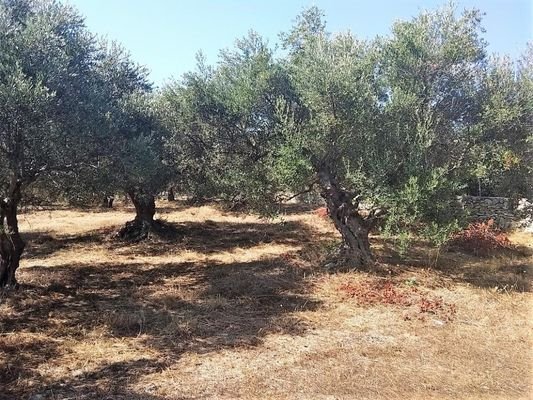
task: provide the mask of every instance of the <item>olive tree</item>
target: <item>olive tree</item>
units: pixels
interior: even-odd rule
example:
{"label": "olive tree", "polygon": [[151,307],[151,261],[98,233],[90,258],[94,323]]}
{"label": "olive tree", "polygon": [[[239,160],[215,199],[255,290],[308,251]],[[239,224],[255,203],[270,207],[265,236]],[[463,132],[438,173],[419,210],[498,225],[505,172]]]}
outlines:
{"label": "olive tree", "polygon": [[84,161],[67,172],[57,173],[43,180],[37,190],[46,193],[50,192],[71,203],[93,203],[104,199],[107,207],[110,199],[118,192],[126,193],[134,205],[136,214],[134,220],[128,223],[118,232],[118,236],[126,239],[137,240],[146,238],[154,228],[160,225],[154,220],[155,210],[155,195],[164,187],[169,177],[165,154],[165,131],[162,127],[158,103],[158,94],[153,92],[146,69],[132,61],[130,55],[119,45],[102,41],[98,43],[99,57],[93,68],[98,82],[97,90],[91,100],[100,105],[92,119],[99,122],[97,129],[98,135],[85,138],[84,148],[90,150],[85,156]]}
{"label": "olive tree", "polygon": [[359,213],[357,206],[364,193],[362,185],[367,183],[366,173],[380,133],[380,98],[382,91],[376,75],[377,53],[372,44],[357,40],[350,34],[332,35],[326,32],[320,11],[313,7],[299,16],[292,31],[284,36],[284,45],[290,52],[285,64],[292,84],[307,115],[299,120],[294,117],[294,104],[286,103],[280,111],[286,118],[279,126],[285,138],[277,150],[275,167],[281,183],[287,183],[287,189],[297,191],[311,185],[317,185],[327,205],[329,216],[341,234],[347,251],[354,262],[361,265],[371,261],[368,234],[378,214],[377,209],[365,217]]}
{"label": "olive tree", "polygon": [[132,240],[138,240],[147,238],[151,232],[159,230],[163,227],[160,222],[153,220],[156,211],[155,196],[166,187],[171,177],[173,162],[166,156],[167,130],[162,126],[161,117],[158,110],[156,97],[149,93],[136,93],[124,99],[121,110],[117,116],[116,122],[118,129],[112,137],[111,152],[112,158],[109,162],[109,167],[115,179],[115,185],[126,192],[134,205],[136,214],[134,219],[118,232],[120,237]]}
{"label": "olive tree", "polygon": [[251,207],[264,209],[271,205],[277,193],[277,188],[270,173],[273,145],[279,136],[276,113],[278,98],[290,94],[288,79],[280,65],[276,62],[268,45],[257,33],[251,33],[236,42],[235,48],[222,51],[216,68],[205,65],[204,60],[200,57],[197,71],[185,75],[181,81],[173,82],[162,90],[162,98],[166,123],[174,133],[170,148],[174,155],[182,193],[187,193],[195,197],[218,197]]}
{"label": "olive tree", "polygon": [[1,0],[0,5],[0,223],[0,286],[17,286],[15,275],[25,244],[19,232],[17,215],[24,189],[33,182],[50,173],[70,170],[87,155],[86,145],[98,136],[98,109],[103,104],[97,101],[98,77],[93,71],[98,58],[94,37],[85,29],[82,18],[69,6],[46,0]]}
{"label": "olive tree", "polygon": [[387,99],[383,107],[384,120],[382,142],[388,145],[380,147],[379,158],[390,165],[384,177],[389,193],[385,195],[385,204],[388,209],[386,224],[387,230],[408,237],[413,230],[426,234],[435,241],[442,243],[464,218],[458,218],[455,197],[464,190],[465,176],[468,172],[473,147],[482,133],[483,72],[487,65],[486,44],[482,37],[481,14],[478,10],[466,10],[459,14],[453,7],[448,6],[435,11],[422,13],[411,21],[399,22],[394,25],[391,37],[383,41],[381,68]]}
{"label": "olive tree", "polygon": [[152,89],[146,68],[133,62],[128,52],[117,43],[98,40],[96,44],[97,54],[92,73],[93,80],[91,97],[84,100],[91,103],[92,108],[91,121],[98,124],[92,133],[83,135],[83,149],[87,152],[76,160],[75,167],[67,170],[55,171],[42,176],[38,181],[33,183],[26,194],[26,201],[39,201],[39,197],[45,196],[51,201],[61,201],[78,205],[92,205],[96,204],[109,206],[109,201],[118,191],[127,192],[127,172],[124,168],[124,162],[131,164],[133,156],[125,150],[126,142],[130,140],[136,141],[140,135],[146,135],[146,126],[156,118],[152,99]]}
{"label": "olive tree", "polygon": [[387,232],[408,236],[413,229],[440,236],[456,226],[453,197],[460,189],[463,170],[467,163],[468,150],[478,137],[480,128],[479,73],[485,62],[485,45],[482,39],[479,12],[467,11],[458,17],[452,7],[424,13],[410,21],[395,23],[391,36],[370,42],[359,41],[349,33],[333,35],[327,33],[319,10],[313,8],[306,11],[298,18],[292,31],[282,37],[289,54],[286,64],[290,78],[309,116],[296,122],[288,103],[284,108],[285,121],[280,125],[285,137],[276,157],[279,174],[295,187],[303,187],[310,182],[319,186],[330,216],[343,238],[343,253],[353,265],[369,264],[373,258],[370,250],[369,233],[380,219]]}

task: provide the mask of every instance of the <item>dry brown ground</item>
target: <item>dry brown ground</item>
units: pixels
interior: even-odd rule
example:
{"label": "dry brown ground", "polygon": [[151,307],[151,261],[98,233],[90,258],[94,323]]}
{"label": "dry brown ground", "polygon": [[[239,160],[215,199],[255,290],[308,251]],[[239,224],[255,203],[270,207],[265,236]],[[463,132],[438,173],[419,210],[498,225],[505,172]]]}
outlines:
{"label": "dry brown ground", "polygon": [[[366,272],[323,272],[317,267],[321,256],[337,237],[329,223],[312,212],[290,207],[281,222],[222,212],[213,206],[191,207],[164,204],[160,216],[178,227],[178,237],[173,241],[126,245],[108,239],[108,234],[131,217],[131,209],[106,212],[70,210],[36,211],[24,215],[21,222],[30,244],[18,276],[23,285],[20,291],[0,295],[0,398],[5,399],[352,399],[523,399],[532,396],[532,255],[510,254],[485,260],[454,252],[443,253],[435,264],[435,253],[421,244],[402,261],[381,237],[372,241],[379,254],[380,267]],[[532,244],[532,235],[515,235],[513,239],[523,245]],[[389,287],[381,301],[371,290]]]}

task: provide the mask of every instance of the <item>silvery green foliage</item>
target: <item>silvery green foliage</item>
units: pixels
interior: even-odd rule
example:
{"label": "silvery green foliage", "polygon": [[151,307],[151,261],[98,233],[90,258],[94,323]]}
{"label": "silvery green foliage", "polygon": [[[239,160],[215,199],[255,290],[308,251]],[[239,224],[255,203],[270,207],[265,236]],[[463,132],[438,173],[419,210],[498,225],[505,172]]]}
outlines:
{"label": "silvery green foliage", "polygon": [[168,148],[174,153],[181,190],[197,198],[220,197],[230,200],[245,200],[248,205],[267,209],[276,194],[274,183],[269,175],[272,162],[271,153],[278,136],[275,111],[278,97],[285,94],[288,83],[281,67],[275,61],[267,43],[253,31],[247,36],[236,42],[235,48],[222,51],[216,68],[206,66],[200,56],[197,71],[185,75],[182,80],[170,84],[162,90],[162,100],[166,123],[175,134]]}
{"label": "silvery green foliage", "polygon": [[[132,62],[127,52],[116,44],[100,41],[85,28],[83,20],[72,7],[48,0],[2,0],[0,4],[0,127],[0,155],[2,172],[0,186],[5,192],[13,180],[21,180],[32,202],[42,198],[86,202],[126,184],[138,184],[141,170],[146,172],[145,185],[157,186],[155,177],[161,177],[160,171],[154,172],[154,160],[161,160],[159,138],[155,133],[156,113],[146,69]],[[132,166],[136,162],[143,163],[144,169],[138,165]]]}
{"label": "silvery green foliage", "polygon": [[103,103],[98,101],[99,78],[95,68],[100,56],[93,36],[85,29],[82,18],[70,7],[52,1],[2,0],[0,5],[0,165],[3,170],[0,179],[0,188],[5,196],[9,187],[15,180],[27,184],[53,173],[69,170],[87,154],[88,138],[98,137],[99,116]]}
{"label": "silvery green foliage", "polygon": [[506,57],[492,57],[484,72],[482,81],[483,95],[482,122],[483,132],[478,143],[472,149],[472,161],[469,188],[472,194],[511,197],[516,199],[533,196],[533,61],[533,46],[530,44],[522,58],[514,62]]}
{"label": "silvery green foliage", "polygon": [[[389,213],[385,226],[392,233],[415,227],[423,227],[425,223],[442,224],[444,231],[450,231],[448,227],[458,225],[455,221],[458,216],[453,197],[463,189],[464,175],[468,167],[470,150],[478,140],[482,130],[481,121],[482,96],[481,81],[486,63],[485,44],[481,36],[482,31],[480,13],[476,11],[464,11],[460,16],[453,8],[448,7],[432,12],[426,12],[409,22],[398,22],[393,28],[392,36],[381,41],[382,59],[380,66],[387,95],[383,105],[383,124],[381,143],[387,143],[378,149],[378,158],[383,166],[382,183],[377,185],[383,194]],[[438,231],[422,228],[422,232]]]}
{"label": "silvery green foliage", "polygon": [[465,162],[464,152],[476,139],[479,128],[479,82],[485,59],[483,42],[480,37],[479,15],[475,12],[468,12],[456,18],[453,10],[447,8],[433,13],[425,13],[409,22],[400,22],[395,25],[391,36],[371,42],[359,41],[350,34],[331,35],[326,32],[323,24],[317,22],[316,9],[309,21],[301,21],[286,38],[298,38],[286,63],[289,75],[309,116],[297,123],[292,119],[289,110],[282,128],[285,137],[276,164],[285,180],[296,188],[310,182],[319,165],[328,165],[347,192],[353,193],[368,203],[388,209],[388,228],[393,231],[415,226],[422,220],[443,221],[453,219],[453,211],[447,209],[450,199],[460,187],[459,173]]}
{"label": "silvery green foliage", "polygon": [[[198,70],[166,88],[163,93],[167,122],[175,132],[174,149],[179,148],[181,170],[191,191],[232,197],[240,194],[269,205],[280,193],[297,192],[315,183],[320,167],[330,170],[345,192],[356,201],[388,210],[384,228],[392,233],[413,229],[428,232],[439,238],[455,226],[454,195],[463,189],[472,164],[472,149],[483,138],[484,76],[488,63],[482,33],[480,12],[466,11],[460,14],[450,6],[432,12],[424,12],[412,20],[395,23],[390,36],[370,41],[359,40],[350,33],[328,34],[321,11],[311,7],[297,18],[292,30],[281,35],[284,57],[276,60],[263,42],[254,34],[237,43],[236,50],[222,52],[218,67],[208,67],[201,59]],[[432,222],[431,229],[422,229],[426,222]]]}
{"label": "silvery green foliage", "polygon": [[[350,34],[329,35],[324,29],[324,24],[320,22],[318,10],[312,9],[303,14],[292,31],[285,35],[285,46],[291,49],[289,57],[284,64],[298,97],[299,104],[289,103],[279,108],[281,123],[279,128],[283,132],[284,140],[279,148],[276,165],[283,180],[295,190],[303,187],[311,180],[319,165],[326,164],[334,171],[338,178],[344,180],[349,175],[361,170],[371,155],[379,127],[379,110],[380,89],[377,84],[375,70],[377,62],[374,44],[357,40]],[[292,179],[296,173],[299,179]]]}
{"label": "silvery green foliage", "polygon": [[124,98],[120,110],[114,117],[118,130],[113,133],[110,156],[112,168],[109,172],[115,179],[114,187],[128,191],[141,190],[148,194],[154,195],[163,189],[169,178],[170,169],[165,156],[165,145],[168,138],[166,131],[162,126],[156,98],[153,94],[144,92],[136,92]]}

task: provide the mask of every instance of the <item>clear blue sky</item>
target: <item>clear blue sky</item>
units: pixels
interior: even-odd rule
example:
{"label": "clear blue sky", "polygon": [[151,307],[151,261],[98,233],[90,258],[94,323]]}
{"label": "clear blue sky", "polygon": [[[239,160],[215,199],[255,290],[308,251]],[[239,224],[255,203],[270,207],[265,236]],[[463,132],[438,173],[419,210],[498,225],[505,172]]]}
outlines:
{"label": "clear blue sky", "polygon": [[[252,29],[269,39],[271,44],[276,43],[278,33],[289,29],[296,15],[305,7],[315,5],[325,11],[329,31],[334,32],[350,30],[359,37],[369,38],[379,35],[387,35],[394,20],[411,18],[421,10],[437,8],[445,2],[433,0],[217,0],[69,0],[86,18],[86,24],[94,32],[119,42],[130,51],[133,59],[149,68],[152,80],[159,86],[171,76],[177,77],[195,67],[195,54],[201,49],[210,63],[216,62],[219,49],[231,47],[235,39],[244,35]],[[527,42],[533,40],[533,0],[460,0],[455,2],[459,9],[476,7],[486,13],[483,24],[487,31],[485,36],[491,52],[505,53],[514,58],[518,57],[525,48]]]}

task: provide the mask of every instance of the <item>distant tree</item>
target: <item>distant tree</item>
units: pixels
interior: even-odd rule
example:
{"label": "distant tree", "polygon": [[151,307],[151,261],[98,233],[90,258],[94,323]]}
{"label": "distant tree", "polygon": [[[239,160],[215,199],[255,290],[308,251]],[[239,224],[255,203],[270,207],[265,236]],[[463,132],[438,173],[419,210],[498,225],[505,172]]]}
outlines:
{"label": "distant tree", "polygon": [[153,218],[155,214],[155,195],[166,187],[170,177],[165,150],[166,137],[161,121],[157,98],[148,80],[148,74],[145,68],[133,62],[127,52],[117,44],[101,42],[98,47],[99,57],[94,66],[94,72],[98,79],[97,98],[92,99],[101,105],[98,111],[98,140],[86,156],[86,162],[65,173],[55,174],[52,179],[43,181],[47,186],[41,191],[52,190],[68,202],[85,204],[98,202],[108,208],[114,196],[118,192],[126,193],[133,203],[136,213],[135,219],[124,226],[119,232],[119,236],[132,240],[145,239],[157,224]]}
{"label": "distant tree", "polygon": [[113,138],[113,156],[110,164],[114,177],[120,181],[119,185],[129,196],[135,208],[136,215],[134,220],[128,223],[120,230],[119,235],[125,239],[136,240],[145,239],[152,232],[160,227],[160,223],[154,220],[155,210],[155,196],[168,185],[171,175],[171,168],[165,156],[166,136],[167,131],[163,128],[154,95],[147,93],[139,93],[126,98],[116,121],[118,129]]}
{"label": "distant tree", "polygon": [[17,213],[25,187],[50,174],[73,169],[87,154],[86,144],[97,141],[101,103],[97,99],[98,78],[93,69],[98,58],[94,38],[84,27],[83,20],[72,7],[51,1],[11,0],[1,0],[0,5],[0,229],[0,286],[11,287],[18,285],[15,276],[25,245],[19,232]]}
{"label": "distant tree", "polygon": [[174,186],[170,185],[168,188],[167,195],[167,201],[172,202],[176,200],[176,198],[174,190]]}
{"label": "distant tree", "polygon": [[220,171],[215,171],[215,167],[211,165],[214,158],[213,147],[214,139],[209,124],[203,122],[202,111],[207,106],[202,103],[208,96],[210,75],[210,71],[202,70],[205,66],[200,59],[198,72],[186,74],[182,81],[173,81],[162,88],[160,99],[160,105],[162,112],[164,125],[171,133],[167,148],[175,168],[173,172],[172,184],[178,193],[190,195],[194,200],[202,199],[213,195],[213,182]]}
{"label": "distant tree", "polygon": [[482,84],[483,96],[482,123],[482,132],[477,143],[472,149],[471,157],[472,165],[469,186],[471,194],[482,195],[505,196],[513,198],[526,197],[532,198],[533,192],[533,46],[529,45],[528,49],[518,62],[512,62],[509,58],[493,57],[488,64],[483,76]]}
{"label": "distant tree", "polygon": [[162,94],[167,125],[175,133],[170,147],[173,152],[181,182],[180,192],[189,194],[194,198],[217,197],[236,203],[245,203],[248,207],[267,208],[273,203],[276,193],[270,174],[272,148],[279,135],[276,128],[276,110],[278,97],[287,95],[289,82],[286,75],[274,58],[265,41],[256,32],[250,32],[248,36],[236,41],[235,49],[222,50],[217,68],[207,67],[200,56],[197,71],[185,75],[182,81],[172,83],[163,89]]}

